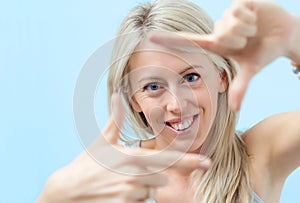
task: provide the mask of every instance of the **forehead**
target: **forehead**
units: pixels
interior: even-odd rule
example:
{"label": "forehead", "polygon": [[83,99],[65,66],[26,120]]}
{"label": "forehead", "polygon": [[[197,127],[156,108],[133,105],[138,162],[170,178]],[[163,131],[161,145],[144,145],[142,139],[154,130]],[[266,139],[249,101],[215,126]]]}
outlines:
{"label": "forehead", "polygon": [[130,68],[131,71],[136,70],[140,68],[151,67],[158,67],[170,69],[173,71],[178,72],[183,68],[190,66],[198,65],[209,69],[213,69],[214,65],[210,59],[205,53],[197,52],[189,52],[182,50],[169,49],[165,47],[147,41],[140,44],[132,55],[129,62]]}

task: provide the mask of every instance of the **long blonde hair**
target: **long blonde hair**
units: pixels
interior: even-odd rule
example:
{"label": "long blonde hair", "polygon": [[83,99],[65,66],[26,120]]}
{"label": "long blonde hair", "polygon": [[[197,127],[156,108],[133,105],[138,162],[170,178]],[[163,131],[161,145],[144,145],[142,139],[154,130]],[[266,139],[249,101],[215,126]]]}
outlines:
{"label": "long blonde hair", "polygon": [[[237,117],[236,113],[230,110],[227,102],[228,92],[219,93],[217,114],[208,136],[201,149],[201,153],[205,154],[213,160],[213,164],[212,168],[205,172],[195,171],[190,176],[191,187],[195,190],[194,197],[194,202],[220,202],[224,203],[241,202],[247,203],[252,201],[252,192],[249,177],[248,157],[242,139],[236,134],[235,129],[236,121]],[[133,8],[129,13],[122,23],[118,33],[120,39],[116,41],[112,57],[108,78],[108,98],[110,98],[114,90],[119,84],[122,79],[129,71],[129,61],[138,44],[146,37],[147,32],[154,30],[165,31],[182,31],[203,34],[211,33],[213,28],[213,21],[203,10],[193,3],[185,0],[157,0],[151,3],[144,3]],[[231,60],[209,53],[208,55],[221,73],[226,73],[226,78],[230,84],[237,71],[236,65]],[[131,106],[131,113],[128,118],[132,124],[138,128],[142,128],[151,134],[151,129],[141,114],[134,111]]]}

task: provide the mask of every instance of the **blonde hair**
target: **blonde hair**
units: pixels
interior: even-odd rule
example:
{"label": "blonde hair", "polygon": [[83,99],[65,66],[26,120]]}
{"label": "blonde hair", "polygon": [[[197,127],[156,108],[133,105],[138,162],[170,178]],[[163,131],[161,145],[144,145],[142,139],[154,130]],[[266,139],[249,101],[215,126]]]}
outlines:
{"label": "blonde hair", "polygon": [[[208,136],[201,149],[201,153],[207,155],[213,160],[213,164],[212,168],[205,172],[195,171],[190,176],[191,187],[195,189],[194,198],[194,202],[222,202],[226,203],[239,202],[248,202],[252,201],[252,191],[249,178],[248,157],[242,139],[236,134],[235,129],[236,121],[237,117],[236,113],[230,110],[227,102],[228,92],[219,93],[217,114]],[[144,3],[132,9],[122,23],[118,33],[119,38],[116,42],[113,50],[112,61],[108,77],[108,93],[109,99],[117,86],[118,87],[123,78],[129,71],[129,61],[137,46],[141,42],[145,39],[147,32],[154,30],[165,31],[182,31],[203,34],[212,33],[213,21],[203,10],[193,3],[185,0],[157,0],[151,3]],[[226,73],[226,78],[230,84],[237,71],[236,65],[229,59],[223,58],[210,52],[208,55],[221,73]],[[140,113],[134,111],[130,105],[127,98],[128,105],[132,109],[128,119],[137,129],[141,127],[151,134],[151,128]]]}

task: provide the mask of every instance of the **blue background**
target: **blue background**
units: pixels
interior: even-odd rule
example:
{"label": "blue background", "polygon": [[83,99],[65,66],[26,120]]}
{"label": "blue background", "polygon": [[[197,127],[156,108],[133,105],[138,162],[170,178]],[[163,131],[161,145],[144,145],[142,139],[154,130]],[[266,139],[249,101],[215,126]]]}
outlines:
{"label": "blue background", "polygon": [[[60,1],[56,0],[48,1],[29,0],[25,1],[9,0],[0,0],[0,154],[0,199],[0,203],[20,202],[27,203],[35,201],[42,189],[49,175],[75,158],[83,149],[78,138],[73,118],[72,103],[74,89],[77,77],[84,63],[97,48],[114,37],[121,21],[125,16],[129,9],[141,1],[133,0],[120,1],[115,0],[105,1],[90,0],[82,1],[70,0]],[[280,58],[260,73],[252,82],[241,111],[238,129],[245,130],[269,115],[279,112],[299,109],[300,94],[299,96],[300,82],[292,72],[288,59]],[[281,202],[295,203],[300,201],[300,170],[298,169],[288,179],[283,191]],[[232,3],[228,0],[218,1],[194,0],[201,6],[215,19],[219,18],[224,10]],[[102,113],[97,117],[101,124],[107,120],[106,92],[101,90],[97,92],[95,109],[97,113]],[[300,16],[300,2],[295,0],[278,0],[277,2],[288,10]]]}

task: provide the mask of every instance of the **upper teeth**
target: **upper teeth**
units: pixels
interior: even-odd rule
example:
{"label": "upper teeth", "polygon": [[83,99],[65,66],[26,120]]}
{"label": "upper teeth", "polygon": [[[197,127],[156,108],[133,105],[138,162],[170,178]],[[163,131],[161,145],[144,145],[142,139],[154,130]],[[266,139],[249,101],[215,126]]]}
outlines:
{"label": "upper teeth", "polygon": [[191,126],[191,125],[193,121],[193,117],[186,119],[183,121],[179,123],[170,123],[170,126],[175,129],[175,130],[180,131],[184,130]]}

